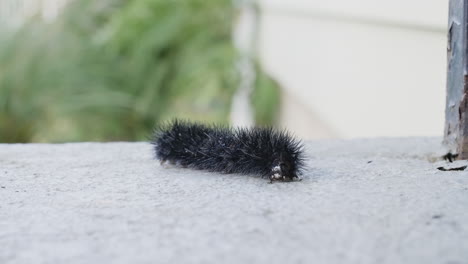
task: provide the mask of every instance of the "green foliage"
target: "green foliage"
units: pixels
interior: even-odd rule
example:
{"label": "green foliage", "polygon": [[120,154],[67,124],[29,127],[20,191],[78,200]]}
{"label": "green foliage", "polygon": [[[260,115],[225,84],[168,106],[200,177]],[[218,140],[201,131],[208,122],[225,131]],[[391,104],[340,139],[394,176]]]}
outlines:
{"label": "green foliage", "polygon": [[[235,65],[238,57],[231,41],[231,31],[236,12],[229,0],[144,0],[134,1],[112,0],[75,0],[54,23],[48,23],[35,19],[13,34],[0,34],[0,142],[21,142],[42,141],[53,142],[95,140],[101,141],[118,140],[145,140],[155,123],[174,117],[224,123],[228,122],[231,98],[239,83]],[[253,98],[258,123],[271,124],[274,120],[274,111],[278,105],[277,85],[260,71]]]}
{"label": "green foliage", "polygon": [[257,125],[266,126],[274,125],[278,114],[279,114],[280,102],[280,93],[279,84],[262,71],[260,66],[257,64],[257,75],[254,90],[251,96],[251,100],[254,110],[254,115],[255,121]]}

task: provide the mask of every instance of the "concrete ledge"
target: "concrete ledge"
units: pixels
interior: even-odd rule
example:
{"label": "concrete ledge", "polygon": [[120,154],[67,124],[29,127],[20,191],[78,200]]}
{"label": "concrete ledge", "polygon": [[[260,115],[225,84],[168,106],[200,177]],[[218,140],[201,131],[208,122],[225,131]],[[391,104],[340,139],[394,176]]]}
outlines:
{"label": "concrete ledge", "polygon": [[386,139],[308,142],[309,169],[302,182],[267,184],[267,180],[252,176],[226,175],[175,168],[164,168],[152,159],[152,147],[146,143],[103,143],[0,145],[0,263],[361,263],[468,263],[468,172],[443,172],[435,169],[446,162],[435,160],[442,153],[439,138],[412,138],[408,139]]}

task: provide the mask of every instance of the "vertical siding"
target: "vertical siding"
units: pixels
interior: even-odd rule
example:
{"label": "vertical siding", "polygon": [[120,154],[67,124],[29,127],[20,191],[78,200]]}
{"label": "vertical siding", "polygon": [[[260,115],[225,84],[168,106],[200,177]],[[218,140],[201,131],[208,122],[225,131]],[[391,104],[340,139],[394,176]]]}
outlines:
{"label": "vertical siding", "polygon": [[25,20],[28,17],[36,12],[40,11],[41,1],[39,0],[0,0],[0,26],[14,26],[19,24]]}
{"label": "vertical siding", "polygon": [[35,14],[40,14],[43,18],[51,20],[55,18],[59,11],[68,0],[0,0],[0,27],[16,27],[22,24],[28,18]]}
{"label": "vertical siding", "polygon": [[[289,99],[298,102],[294,114],[288,109],[282,109],[282,124],[305,138],[340,137],[344,138],[388,136],[441,136],[443,132],[446,70],[446,32],[447,8],[440,8],[447,4],[428,0],[425,5],[420,0],[415,0],[421,7],[418,14],[412,17],[408,11],[403,11],[406,7],[416,9],[417,5],[401,1],[375,1],[379,4],[371,4],[363,0],[335,1],[343,3],[343,7],[355,4],[348,11],[331,2],[310,0],[300,9],[296,9],[298,0],[293,0],[289,3],[283,2],[281,7],[276,0],[276,6],[268,3],[263,5],[263,12],[260,49],[262,60],[266,69],[281,82]],[[309,132],[312,130],[333,131],[333,134],[325,135]],[[295,118],[296,122],[285,122]],[[377,8],[380,4],[387,9]]]}

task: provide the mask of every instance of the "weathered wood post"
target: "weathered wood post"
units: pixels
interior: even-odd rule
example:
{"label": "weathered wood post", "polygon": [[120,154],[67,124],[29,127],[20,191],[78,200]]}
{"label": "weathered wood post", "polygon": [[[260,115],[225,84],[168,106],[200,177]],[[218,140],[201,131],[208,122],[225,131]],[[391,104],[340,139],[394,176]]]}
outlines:
{"label": "weathered wood post", "polygon": [[458,154],[458,159],[468,159],[468,30],[468,0],[449,0],[449,7],[448,36],[447,56],[448,64],[446,110],[445,136],[444,142],[452,154]]}

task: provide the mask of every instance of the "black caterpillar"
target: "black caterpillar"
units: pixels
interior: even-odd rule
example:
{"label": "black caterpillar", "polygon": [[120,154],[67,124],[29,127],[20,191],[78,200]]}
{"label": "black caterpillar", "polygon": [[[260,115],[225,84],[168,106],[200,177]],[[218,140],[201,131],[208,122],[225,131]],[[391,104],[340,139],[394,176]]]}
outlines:
{"label": "black caterpillar", "polygon": [[226,173],[257,174],[269,178],[270,182],[277,181],[292,181],[300,175],[304,167],[303,146],[301,142],[293,138],[286,131],[278,131],[271,128],[234,128],[219,126],[209,126],[197,123],[175,120],[156,129],[153,136],[152,143],[154,145],[156,157],[162,164],[166,162],[184,167]]}

